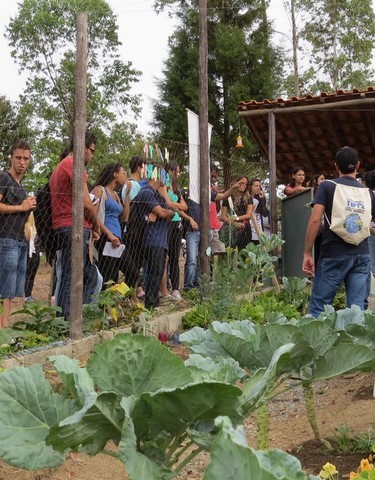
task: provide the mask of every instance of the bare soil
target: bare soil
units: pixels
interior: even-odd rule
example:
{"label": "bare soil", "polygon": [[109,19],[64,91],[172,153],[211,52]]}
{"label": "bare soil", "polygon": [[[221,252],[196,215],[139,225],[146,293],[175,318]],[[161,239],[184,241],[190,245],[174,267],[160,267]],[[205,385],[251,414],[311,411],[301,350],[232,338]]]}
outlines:
{"label": "bare soil", "polygon": [[[349,478],[349,472],[356,470],[362,458],[366,457],[370,452],[355,454],[343,454],[328,451],[327,447],[316,441],[306,416],[301,388],[295,388],[275,398],[269,405],[270,423],[269,448],[280,448],[298,457],[304,469],[312,474],[318,475],[321,468],[326,462],[334,463],[340,473],[340,479]],[[314,390],[318,422],[322,437],[328,440],[333,445],[332,437],[335,430],[343,425],[349,427],[351,437],[367,433],[372,427],[372,435],[375,436],[375,401],[373,395],[375,372],[366,374],[354,374],[314,384]],[[66,480],[70,479],[87,480],[127,480],[127,475],[121,462],[112,457],[100,455],[90,458],[81,454],[73,454],[60,468],[30,472],[10,467],[0,460],[0,480]],[[202,453],[177,477],[181,480],[197,480],[203,478],[204,471],[209,462],[209,454]],[[48,299],[49,268],[42,264],[33,294],[37,299]],[[256,425],[254,417],[250,417],[244,424],[250,445],[256,447]],[[183,348],[172,347],[180,356],[185,354]]]}

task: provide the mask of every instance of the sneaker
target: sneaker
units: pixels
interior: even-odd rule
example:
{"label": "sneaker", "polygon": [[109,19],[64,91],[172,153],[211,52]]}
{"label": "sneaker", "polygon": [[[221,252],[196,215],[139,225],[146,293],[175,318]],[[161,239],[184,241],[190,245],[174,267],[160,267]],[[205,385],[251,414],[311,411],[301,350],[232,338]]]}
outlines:
{"label": "sneaker", "polygon": [[37,301],[32,295],[30,296],[25,298],[25,303],[26,303],[36,302]]}
{"label": "sneaker", "polygon": [[169,304],[173,302],[175,302],[178,300],[175,297],[170,294],[169,294],[165,296],[160,296],[160,305],[165,305]]}
{"label": "sneaker", "polygon": [[182,299],[180,292],[177,290],[173,290],[171,293],[171,297],[172,295],[175,299],[175,301],[178,300],[176,301],[181,301]]}

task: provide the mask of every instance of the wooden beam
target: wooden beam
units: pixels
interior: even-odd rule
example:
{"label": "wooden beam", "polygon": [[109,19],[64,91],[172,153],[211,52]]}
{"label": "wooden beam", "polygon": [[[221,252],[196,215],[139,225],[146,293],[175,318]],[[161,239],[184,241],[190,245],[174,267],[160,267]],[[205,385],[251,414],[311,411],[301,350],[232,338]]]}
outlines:
{"label": "wooden beam", "polygon": [[328,103],[324,103],[308,105],[286,107],[277,104],[273,105],[268,108],[260,108],[248,110],[245,105],[238,107],[239,116],[244,117],[249,117],[253,116],[266,115],[271,111],[277,116],[277,115],[289,113],[297,113],[309,111],[319,110],[334,109],[342,111],[348,109],[364,109],[367,107],[372,107],[371,110],[375,109],[375,98],[363,98],[355,100],[345,100]]}

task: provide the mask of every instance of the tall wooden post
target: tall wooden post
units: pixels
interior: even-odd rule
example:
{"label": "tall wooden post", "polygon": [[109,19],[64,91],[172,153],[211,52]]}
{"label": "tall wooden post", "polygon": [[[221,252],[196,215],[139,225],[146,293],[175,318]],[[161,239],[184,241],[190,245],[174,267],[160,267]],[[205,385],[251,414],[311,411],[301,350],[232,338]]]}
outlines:
{"label": "tall wooden post", "polygon": [[208,54],[207,17],[207,0],[199,0],[199,125],[200,147],[200,200],[201,222],[200,255],[201,272],[208,275],[210,272],[210,260],[207,254],[209,230],[209,202],[210,198],[209,183],[209,158],[208,135],[208,81],[207,76]]}
{"label": "tall wooden post", "polygon": [[276,234],[278,233],[277,212],[277,198],[276,191],[277,187],[276,180],[277,175],[276,170],[276,136],[275,115],[273,111],[268,114],[269,136],[269,158],[270,180],[270,220],[271,232]]}
{"label": "tall wooden post", "polygon": [[70,326],[70,338],[77,340],[82,338],[83,271],[84,260],[83,255],[83,226],[84,214],[83,191],[82,185],[84,172],[85,148],[86,114],[86,91],[87,69],[87,13],[79,13],[77,16],[76,29],[77,27],[76,40],[77,44],[76,49],[76,81],[75,104],[74,135],[74,151],[73,180],[72,194],[73,198],[72,239],[72,268],[71,291]]}

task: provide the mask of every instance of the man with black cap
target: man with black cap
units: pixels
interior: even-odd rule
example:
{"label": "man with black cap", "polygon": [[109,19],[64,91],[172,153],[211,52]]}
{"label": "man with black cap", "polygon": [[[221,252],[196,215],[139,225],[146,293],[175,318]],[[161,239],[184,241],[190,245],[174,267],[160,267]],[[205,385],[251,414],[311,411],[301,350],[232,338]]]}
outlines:
{"label": "man with black cap", "polygon": [[[309,308],[310,314],[317,318],[324,309],[324,305],[331,305],[342,281],[345,285],[348,307],[358,305],[361,309],[365,309],[368,295],[368,281],[370,269],[370,262],[367,238],[356,244],[348,242],[332,230],[332,211],[337,209],[335,191],[338,185],[344,185],[356,188],[367,188],[355,179],[360,166],[357,151],[347,146],[340,149],[335,155],[335,168],[338,173],[339,177],[333,181],[325,181],[320,185],[314,198],[312,212],[307,229],[305,241],[304,255],[302,271],[310,275],[315,274]],[[321,217],[324,216],[324,223],[323,236],[318,264],[315,272],[314,261],[312,255],[313,245],[321,224]],[[375,196],[367,189],[365,200],[371,210],[371,216],[375,218]],[[370,225],[364,225],[367,232]]]}

